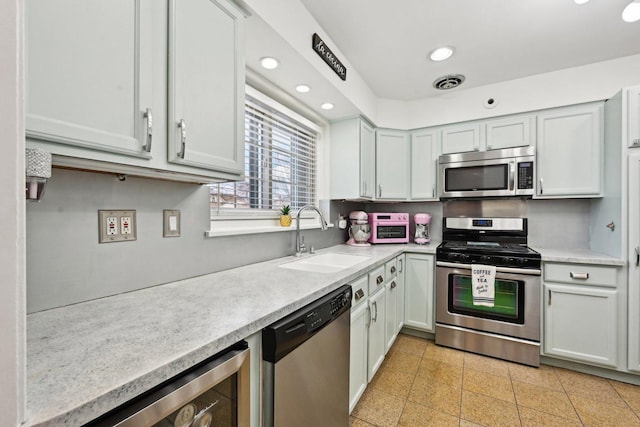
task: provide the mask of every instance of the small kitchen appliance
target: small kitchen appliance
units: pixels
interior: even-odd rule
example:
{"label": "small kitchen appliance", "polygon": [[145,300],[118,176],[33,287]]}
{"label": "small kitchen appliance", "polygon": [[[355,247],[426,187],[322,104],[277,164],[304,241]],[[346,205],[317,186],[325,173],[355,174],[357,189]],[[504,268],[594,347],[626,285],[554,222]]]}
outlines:
{"label": "small kitchen appliance", "polygon": [[366,212],[362,211],[352,211],[349,216],[350,222],[351,224],[349,228],[349,239],[346,243],[352,246],[370,246],[368,240],[371,235],[371,227],[368,221],[368,216]]}
{"label": "small kitchen appliance", "polygon": [[414,215],[414,219],[416,226],[414,241],[417,244],[426,244],[430,242],[430,227],[431,215],[427,213],[418,213]]}
{"label": "small kitchen appliance", "polygon": [[409,213],[368,213],[369,224],[371,225],[371,236],[368,241],[371,243],[409,243]]}
{"label": "small kitchen appliance", "polygon": [[[539,366],[540,350],[541,255],[527,246],[527,218],[495,218],[445,217],[443,222],[443,241],[436,250],[436,344],[460,349],[534,366]],[[489,290],[484,296],[477,294]]]}

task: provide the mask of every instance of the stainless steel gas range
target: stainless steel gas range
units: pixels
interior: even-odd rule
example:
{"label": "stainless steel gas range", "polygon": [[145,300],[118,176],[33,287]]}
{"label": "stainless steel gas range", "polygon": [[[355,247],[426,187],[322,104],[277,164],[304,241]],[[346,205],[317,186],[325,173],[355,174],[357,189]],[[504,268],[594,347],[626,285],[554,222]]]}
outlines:
{"label": "stainless steel gas range", "polygon": [[[450,217],[443,220],[443,242],[436,251],[436,344],[443,345],[533,366],[539,366],[540,356],[540,323],[541,267],[540,254],[527,247],[527,218],[484,218]],[[476,298],[478,283],[474,276],[479,271],[492,271],[495,266],[495,276],[491,275],[491,297],[487,304]]]}

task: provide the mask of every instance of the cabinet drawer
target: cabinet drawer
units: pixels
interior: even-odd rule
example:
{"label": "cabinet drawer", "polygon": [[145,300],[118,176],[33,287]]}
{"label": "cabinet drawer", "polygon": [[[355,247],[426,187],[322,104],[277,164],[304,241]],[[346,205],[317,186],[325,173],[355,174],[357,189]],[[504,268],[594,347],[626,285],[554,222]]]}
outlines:
{"label": "cabinet drawer", "polygon": [[397,261],[397,257],[385,263],[385,269],[386,279],[388,280],[396,276],[398,271]]}
{"label": "cabinet drawer", "polygon": [[352,309],[367,300],[368,294],[368,276],[364,275],[351,283],[352,291]]}
{"label": "cabinet drawer", "polygon": [[585,285],[593,285],[611,287],[616,287],[617,283],[617,269],[613,267],[595,265],[579,264],[545,263],[544,268],[544,280],[547,281]]}
{"label": "cabinet drawer", "polygon": [[385,265],[382,265],[373,270],[368,274],[369,294],[372,294],[380,287],[384,286],[385,280]]}

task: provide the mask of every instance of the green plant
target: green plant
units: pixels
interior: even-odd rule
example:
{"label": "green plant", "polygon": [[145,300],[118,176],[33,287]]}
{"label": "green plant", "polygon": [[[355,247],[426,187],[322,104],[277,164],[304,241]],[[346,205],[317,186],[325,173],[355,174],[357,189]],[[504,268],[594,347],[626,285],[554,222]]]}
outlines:
{"label": "green plant", "polygon": [[281,215],[289,215],[290,213],[290,205],[283,205],[280,210]]}

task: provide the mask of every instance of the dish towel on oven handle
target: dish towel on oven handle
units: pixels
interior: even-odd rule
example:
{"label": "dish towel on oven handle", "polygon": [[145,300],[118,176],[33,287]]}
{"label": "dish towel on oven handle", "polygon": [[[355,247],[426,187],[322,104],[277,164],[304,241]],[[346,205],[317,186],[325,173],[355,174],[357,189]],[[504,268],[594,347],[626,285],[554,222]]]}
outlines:
{"label": "dish towel on oven handle", "polygon": [[492,265],[488,265],[472,264],[472,287],[473,305],[478,305],[482,306],[493,307],[495,302],[495,283],[496,267]]}

